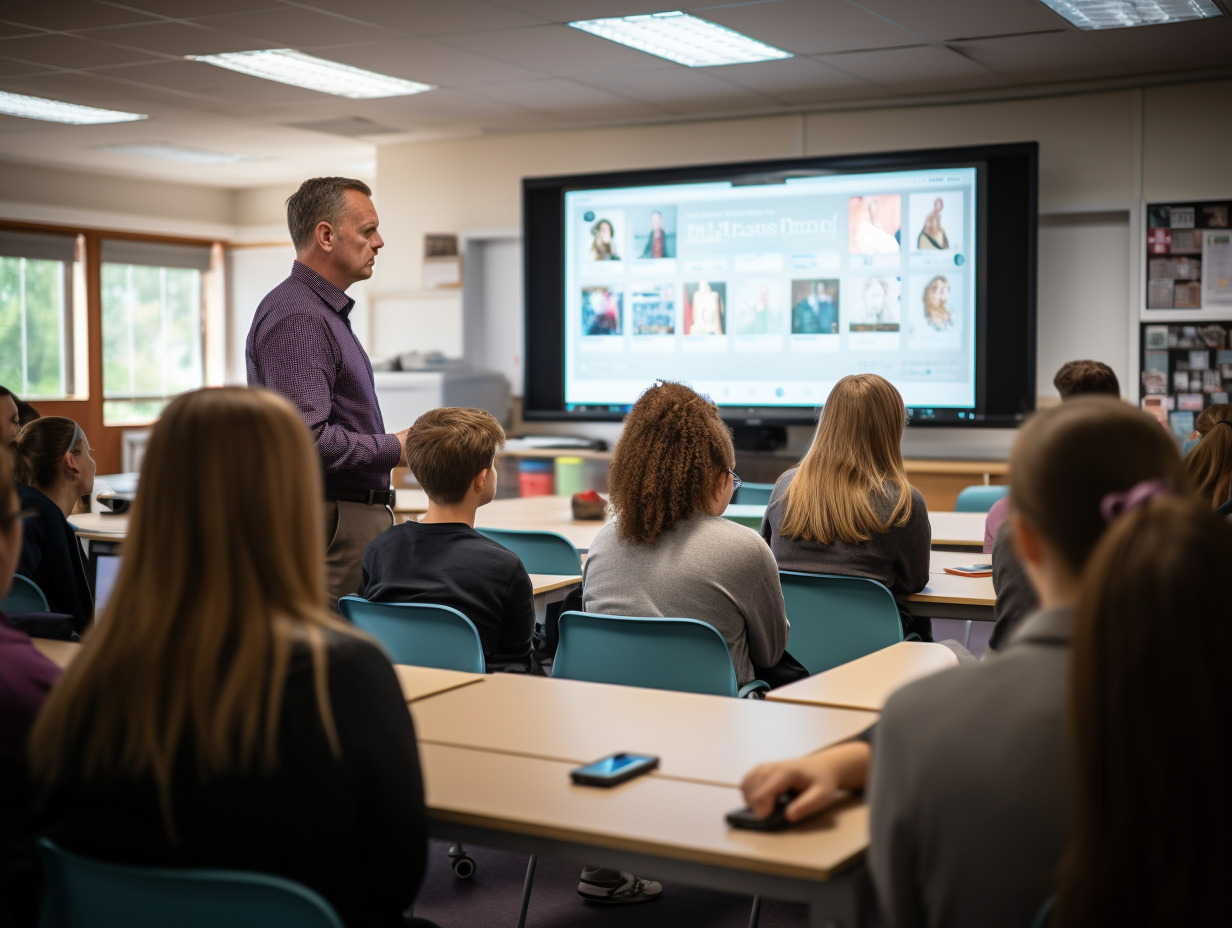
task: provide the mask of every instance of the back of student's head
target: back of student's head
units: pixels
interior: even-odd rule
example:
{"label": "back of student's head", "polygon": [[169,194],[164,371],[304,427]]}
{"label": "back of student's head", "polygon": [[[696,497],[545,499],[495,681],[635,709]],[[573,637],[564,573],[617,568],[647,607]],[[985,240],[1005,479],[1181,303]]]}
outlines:
{"label": "back of student's head", "polygon": [[1095,394],[1100,395],[1120,396],[1119,382],[1114,371],[1105,363],[1093,360],[1074,360],[1063,364],[1054,377],[1053,384],[1063,400],[1074,396]]}
{"label": "back of student's head", "polygon": [[419,416],[409,430],[405,442],[406,458],[409,469],[432,501],[445,504],[459,503],[463,498],[470,484],[482,470],[493,467],[495,453],[505,442],[504,431],[496,418],[486,411],[477,408],[439,407]]}
{"label": "back of student's head", "polygon": [[82,431],[75,421],[66,417],[49,416],[38,419],[22,427],[18,433],[15,449],[17,479],[21,482],[35,487],[48,488],[56,484],[61,474],[65,453],[79,449],[84,439]]}
{"label": "back of student's head", "polygon": [[1112,397],[1083,396],[1037,413],[1020,431],[1011,454],[1009,504],[1060,556],[1069,570],[1080,574],[1107,525],[1102,503],[1110,493],[1125,493],[1144,481],[1160,480],[1179,493],[1187,487],[1184,467],[1170,435],[1150,416]]}
{"label": "back of student's head", "polygon": [[653,543],[669,528],[707,506],[718,480],[735,465],[732,438],[715,405],[682,383],[660,381],[643,393],[627,416],[609,468],[609,484],[612,507],[618,515],[616,529],[619,537],[630,542]]}
{"label": "back of student's head", "polygon": [[1232,666],[1232,635],[1228,591],[1219,581],[1232,561],[1232,525],[1193,500],[1174,496],[1154,499],[1114,521],[1092,557],[1076,611],[1071,660],[1071,743],[1075,778],[1073,831],[1061,878],[1056,925],[1213,925],[1227,923],[1225,880],[1232,857],[1232,796],[1226,783],[1232,764],[1232,715],[1228,711],[1227,667]]}
{"label": "back of student's head", "polygon": [[322,492],[318,461],[309,431],[286,400],[267,390],[227,387],[185,393],[171,402],[153,429],[143,461],[139,494],[132,508],[119,576],[105,612],[87,636],[83,652],[53,691],[36,728],[31,751],[32,768],[44,779],[55,779],[77,765],[85,777],[120,774],[155,778],[166,794],[171,765],[182,742],[187,742],[207,774],[261,762],[272,764],[283,682],[294,640],[306,640],[318,668],[318,703],[328,733],[333,731],[325,696],[322,625],[333,624],[324,611]]}
{"label": "back of student's head", "polygon": [[13,533],[22,531],[13,518],[19,507],[15,489],[16,485],[12,457],[8,448],[0,446],[0,537],[3,541],[3,562],[0,562],[0,599],[7,595],[18,560],[20,552],[20,537]]}
{"label": "back of student's head", "polygon": [[[873,534],[887,532],[892,525],[904,525],[911,515],[911,491],[903,464],[900,444],[906,424],[906,410],[900,393],[888,380],[874,373],[843,376],[835,385],[827,399],[811,445],[789,487],[781,532],[786,537],[832,543],[838,538],[855,544],[869,539]],[[876,499],[886,499],[890,491],[894,502],[888,518],[877,515]]]}
{"label": "back of student's head", "polygon": [[15,398],[19,419],[19,425],[23,426],[38,419],[43,418],[38,409],[28,402]]}
{"label": "back of student's head", "polygon": [[1195,429],[1201,436],[1197,443],[1186,457],[1186,465],[1195,496],[1212,509],[1217,508],[1232,499],[1232,404],[1221,404],[1208,407],[1196,418]]}

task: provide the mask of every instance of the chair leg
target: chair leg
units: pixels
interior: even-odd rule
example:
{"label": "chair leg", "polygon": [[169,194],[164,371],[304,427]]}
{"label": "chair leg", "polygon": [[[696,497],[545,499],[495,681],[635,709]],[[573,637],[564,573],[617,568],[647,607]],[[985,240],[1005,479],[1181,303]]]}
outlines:
{"label": "chair leg", "polygon": [[521,903],[521,908],[517,928],[525,928],[526,918],[532,889],[537,857],[532,854],[529,858],[524,884]]}
{"label": "chair leg", "polygon": [[758,928],[761,905],[761,897],[756,895],[753,899],[749,923],[749,928]]}
{"label": "chair leg", "polygon": [[964,647],[969,648],[970,635],[972,630],[973,620],[967,620],[966,622],[964,639],[963,643]]}

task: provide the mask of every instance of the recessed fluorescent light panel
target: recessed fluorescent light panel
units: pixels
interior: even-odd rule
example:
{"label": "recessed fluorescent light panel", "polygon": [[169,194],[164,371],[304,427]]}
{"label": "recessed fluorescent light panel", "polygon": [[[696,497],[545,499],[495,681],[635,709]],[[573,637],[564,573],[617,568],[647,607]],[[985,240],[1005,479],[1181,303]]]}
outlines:
{"label": "recessed fluorescent light panel", "polygon": [[77,125],[101,124],[134,121],[148,119],[146,115],[97,108],[49,99],[4,92],[0,92],[0,113],[20,117]]}
{"label": "recessed fluorescent light panel", "polygon": [[168,160],[197,165],[210,165],[231,164],[257,160],[253,156],[208,151],[155,143],[149,144],[133,143],[102,146],[98,146],[99,150],[142,157]]}
{"label": "recessed fluorescent light panel", "polygon": [[1222,12],[1212,0],[1040,0],[1046,5],[1081,30],[1102,30],[1162,24],[1223,16]]}
{"label": "recessed fluorescent light panel", "polygon": [[723,26],[677,11],[669,11],[651,14],[570,22],[569,26],[618,43],[691,67],[705,67],[790,58],[790,53],[763,43]]}
{"label": "recessed fluorescent light panel", "polygon": [[410,81],[319,58],[290,49],[268,49],[213,55],[188,55],[187,59],[200,61],[244,74],[325,93],[356,99],[380,98],[415,94],[435,89],[434,85]]}

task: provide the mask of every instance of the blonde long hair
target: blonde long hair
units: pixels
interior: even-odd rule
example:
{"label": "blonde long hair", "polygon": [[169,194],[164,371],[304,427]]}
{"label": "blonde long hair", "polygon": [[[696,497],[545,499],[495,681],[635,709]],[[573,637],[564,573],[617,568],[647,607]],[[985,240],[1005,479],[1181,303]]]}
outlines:
{"label": "blonde long hair", "polygon": [[306,642],[313,662],[317,705],[324,731],[335,756],[340,750],[328,698],[324,627],[342,627],[324,611],[322,494],[318,460],[308,431],[287,401],[264,389],[230,387],[189,392],[172,401],[154,428],[145,457],[116,587],[103,616],[47,701],[30,738],[30,764],[35,780],[46,785],[66,777],[154,779],[168,833],[175,840],[170,787],[177,757],[186,750],[204,779],[258,767],[274,769],[283,689],[294,643]]}
{"label": "blonde long hair", "polygon": [[[780,534],[788,538],[831,544],[838,540],[856,544],[908,523],[912,512],[912,493],[902,461],[900,442],[907,419],[902,397],[890,382],[876,374],[856,374],[840,379],[829,395],[811,445],[789,485]],[[894,502],[887,518],[878,516],[877,499]],[[894,499],[888,485],[894,486],[898,496]]]}

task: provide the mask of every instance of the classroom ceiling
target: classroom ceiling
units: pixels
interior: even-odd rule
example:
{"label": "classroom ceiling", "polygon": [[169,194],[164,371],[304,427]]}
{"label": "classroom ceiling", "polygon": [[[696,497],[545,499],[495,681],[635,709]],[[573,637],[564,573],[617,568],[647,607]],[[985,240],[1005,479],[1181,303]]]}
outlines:
{"label": "classroom ceiling", "polygon": [[[1036,0],[761,0],[673,5],[664,0],[85,0],[0,0],[0,90],[150,115],[145,121],[95,126],[69,126],[0,115],[0,160],[232,188],[289,182],[313,173],[371,174],[377,145],[479,133],[803,111],[845,104],[871,105],[979,93],[1015,93],[1024,88],[1232,73],[1232,18],[1093,33],[1077,30]],[[566,27],[569,20],[645,13],[680,8],[794,53],[791,59],[693,70]],[[285,46],[333,60],[439,86],[438,90],[410,97],[351,100],[236,74],[182,56]],[[138,142],[249,156],[250,162],[212,166],[191,165],[108,151],[105,147]]]}

